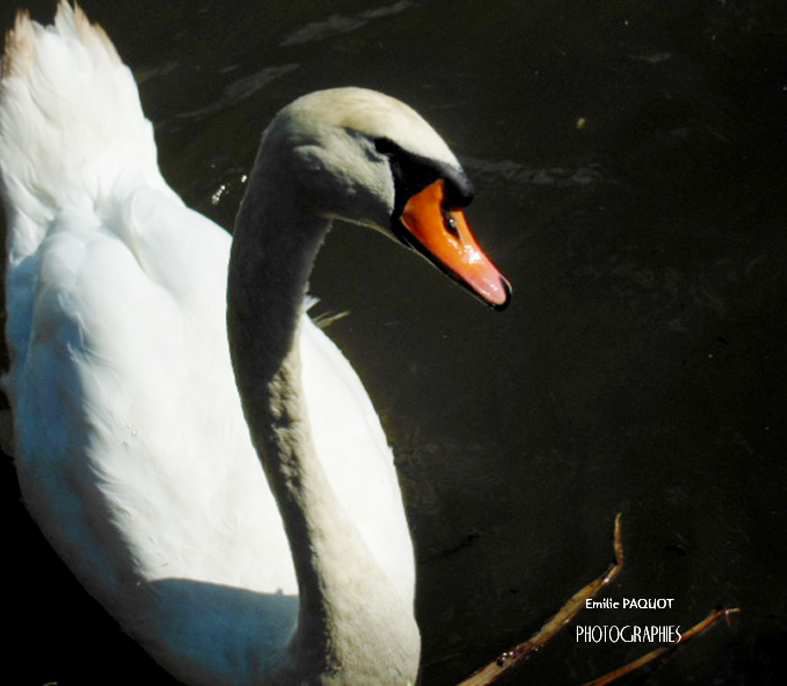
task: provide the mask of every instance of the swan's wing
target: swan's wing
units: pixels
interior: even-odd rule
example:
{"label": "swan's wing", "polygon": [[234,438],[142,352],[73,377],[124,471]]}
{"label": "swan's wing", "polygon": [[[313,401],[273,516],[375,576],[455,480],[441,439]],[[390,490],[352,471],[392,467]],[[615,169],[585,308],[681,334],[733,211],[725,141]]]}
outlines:
{"label": "swan's wing", "polygon": [[[25,354],[32,323],[34,283],[41,266],[36,253],[46,237],[76,224],[81,226],[107,199],[116,196],[117,187],[153,187],[171,195],[158,170],[152,127],[143,115],[135,82],[103,31],[91,26],[83,14],[63,2],[59,7],[54,26],[42,27],[21,13],[13,30],[7,34],[0,84],[0,179],[8,229],[6,276],[8,324],[6,332],[12,362]],[[96,216],[84,227],[96,225]]]}
{"label": "swan's wing", "polygon": [[[223,290],[228,240],[216,227],[154,191],[142,188],[122,203],[123,225],[97,224],[97,217],[71,215],[55,221],[56,229],[28,259],[38,265],[28,343],[22,360],[12,368],[10,387],[16,423],[17,470],[26,504],[51,542],[84,584],[153,654],[177,674],[197,673],[210,684],[231,683],[251,664],[245,657],[253,645],[261,663],[274,657],[289,637],[297,611],[296,586],[288,547],[278,512],[248,437],[233,380],[223,323]],[[174,277],[163,266],[176,266],[180,260],[190,263]],[[167,242],[180,233],[182,248],[173,253]],[[133,249],[118,234],[135,238]]]}
{"label": "swan's wing", "polygon": [[[32,305],[30,280],[35,278],[38,265],[24,260],[36,251],[51,227],[54,207],[72,206],[77,198],[86,203],[106,191],[121,173],[145,177],[151,184],[164,187],[156,163],[156,151],[150,124],[143,118],[134,81],[103,32],[91,27],[82,13],[61,2],[54,27],[43,28],[21,12],[13,30],[6,35],[0,82],[0,183],[6,212],[5,267],[14,273],[3,274],[9,320],[6,329],[9,356],[17,355],[26,347]],[[72,121],[68,131],[59,126],[62,121]],[[5,448],[11,442],[3,436]]]}
{"label": "swan's wing", "polygon": [[6,336],[12,362],[5,384],[14,411],[17,470],[25,501],[46,536],[87,588],[160,659],[181,675],[193,669],[195,683],[241,683],[220,676],[241,674],[253,644],[263,662],[287,641],[296,610],[294,573],[280,518],[249,440],[231,370],[224,323],[224,295],[230,238],[212,223],[187,209],[160,178],[151,126],[143,116],[133,78],[101,31],[62,1],[54,27],[44,28],[22,17],[8,40],[0,89],[0,186],[7,219]]}

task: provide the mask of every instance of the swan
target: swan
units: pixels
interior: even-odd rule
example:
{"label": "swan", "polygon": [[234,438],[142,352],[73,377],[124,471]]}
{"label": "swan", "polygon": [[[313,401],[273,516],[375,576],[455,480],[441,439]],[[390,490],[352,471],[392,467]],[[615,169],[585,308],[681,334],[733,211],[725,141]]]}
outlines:
{"label": "swan", "polygon": [[184,204],[160,175],[151,125],[142,112],[135,82],[104,31],[75,6],[60,0],[53,25],[44,27],[21,12],[6,39],[0,86],[0,186],[7,221],[6,300],[10,369],[2,381],[12,407],[15,463],[24,502],[44,534],[81,583],[162,666],[183,682],[194,686],[284,684],[413,684],[417,676],[421,640],[414,616],[414,555],[391,453],[374,410],[355,372],[333,343],[307,316],[305,295],[312,264],[331,224],[338,219],[374,229],[425,258],[494,309],[507,306],[511,286],[478,246],[462,209],[472,199],[472,186],[450,148],[416,112],[392,97],[353,87],[306,94],[281,110],[265,129],[237,218],[234,238]]}

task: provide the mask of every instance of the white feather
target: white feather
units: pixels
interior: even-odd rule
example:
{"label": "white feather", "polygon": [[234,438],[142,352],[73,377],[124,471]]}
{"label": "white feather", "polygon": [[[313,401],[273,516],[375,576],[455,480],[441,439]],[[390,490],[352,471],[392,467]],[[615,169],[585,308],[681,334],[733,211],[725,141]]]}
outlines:
{"label": "white feather", "polygon": [[[230,366],[225,327],[225,292],[230,238],[219,227],[185,207],[160,176],[151,124],[144,118],[133,78],[102,31],[62,1],[53,27],[43,27],[22,16],[8,40],[0,92],[0,167],[8,230],[6,275],[7,339],[12,362],[6,385],[14,416],[16,465],[25,502],[51,543],[81,581],[158,660],[189,684],[249,684],[284,649],[297,617],[296,582],[280,516],[251,445]],[[414,592],[413,556],[390,450],[360,380],[333,343],[305,317],[300,341],[306,399],[318,453],[331,483],[372,554],[411,606]]]}

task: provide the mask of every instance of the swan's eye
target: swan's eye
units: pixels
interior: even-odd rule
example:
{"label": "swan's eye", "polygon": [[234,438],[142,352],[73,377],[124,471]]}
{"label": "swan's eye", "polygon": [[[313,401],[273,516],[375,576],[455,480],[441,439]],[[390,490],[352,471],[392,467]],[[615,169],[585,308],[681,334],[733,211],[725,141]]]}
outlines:
{"label": "swan's eye", "polygon": [[389,156],[394,155],[398,151],[398,147],[390,139],[384,138],[378,138],[373,141],[376,151],[381,154]]}
{"label": "swan's eye", "polygon": [[444,210],[443,212],[444,220],[444,224],[447,231],[456,238],[459,238],[459,230],[458,225],[452,214]]}

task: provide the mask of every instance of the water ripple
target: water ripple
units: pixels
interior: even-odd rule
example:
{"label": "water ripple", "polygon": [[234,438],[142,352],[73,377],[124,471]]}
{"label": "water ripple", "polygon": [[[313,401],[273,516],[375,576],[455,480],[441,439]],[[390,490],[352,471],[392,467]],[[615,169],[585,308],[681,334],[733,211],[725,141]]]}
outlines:
{"label": "water ripple", "polygon": [[409,0],[401,0],[392,4],[383,6],[352,15],[333,14],[324,20],[309,23],[287,36],[279,45],[284,46],[292,46],[325,39],[337,35],[348,33],[362,27],[371,21],[396,14],[406,10],[416,4]]}
{"label": "water ripple", "polygon": [[209,105],[195,110],[179,113],[177,118],[200,118],[225,109],[238,103],[250,97],[273,81],[297,69],[300,65],[293,63],[267,67],[250,75],[237,80],[226,86],[221,96],[214,102]]}
{"label": "water ripple", "polygon": [[163,64],[134,70],[134,78],[139,86],[148,80],[168,75],[180,66],[180,63],[176,61],[168,61]]}
{"label": "water ripple", "polygon": [[529,168],[517,162],[510,160],[493,161],[476,158],[463,157],[462,162],[465,167],[481,176],[488,176],[497,180],[522,185],[548,186],[557,187],[583,187],[602,182],[614,182],[609,178],[605,177],[601,165],[594,162],[575,168],[556,167],[544,168]]}

